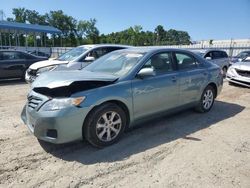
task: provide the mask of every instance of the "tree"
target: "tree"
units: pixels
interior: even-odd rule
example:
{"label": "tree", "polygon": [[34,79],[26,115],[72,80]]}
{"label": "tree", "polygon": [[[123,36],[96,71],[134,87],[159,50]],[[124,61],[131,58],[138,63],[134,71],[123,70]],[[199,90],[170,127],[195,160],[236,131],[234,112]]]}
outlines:
{"label": "tree", "polygon": [[26,9],[24,8],[13,8],[12,14],[16,17],[13,19],[17,22],[24,23],[26,22],[27,15],[26,14]]}
{"label": "tree", "polygon": [[46,16],[44,15],[40,15],[37,11],[33,10],[26,10],[26,18],[29,23],[32,24],[48,25],[48,23],[46,21]]}
{"label": "tree", "polygon": [[77,25],[77,27],[76,34],[79,40],[82,40],[84,38],[91,41],[91,43],[98,43],[100,41],[99,38],[99,31],[95,25],[96,25],[96,19],[91,19],[89,20],[80,20]]}

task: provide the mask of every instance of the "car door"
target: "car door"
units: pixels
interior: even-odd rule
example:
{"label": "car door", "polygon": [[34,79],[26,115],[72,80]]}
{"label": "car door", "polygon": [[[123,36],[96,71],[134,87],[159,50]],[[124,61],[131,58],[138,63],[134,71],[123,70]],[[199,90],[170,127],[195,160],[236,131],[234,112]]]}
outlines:
{"label": "car door", "polygon": [[172,56],[170,52],[163,52],[154,55],[145,63],[142,69],[148,68],[152,68],[154,71],[154,75],[142,78],[135,77],[132,81],[132,91],[134,110],[134,118],[139,119],[149,115],[161,112],[175,107],[179,105],[179,84],[178,73],[174,64]]}
{"label": "car door", "polygon": [[174,54],[174,58],[177,64],[179,72],[180,95],[180,105],[186,105],[197,101],[200,97],[200,92],[206,82],[208,74],[207,70],[203,67],[195,57],[190,54],[182,52],[175,52]]}
{"label": "car door", "polygon": [[20,77],[22,76],[23,68],[23,63],[24,59],[20,59],[20,52],[10,51],[6,51],[2,52],[2,59],[1,64],[3,75],[2,77],[7,78],[13,78]]}
{"label": "car door", "polygon": [[210,52],[211,54],[211,58],[212,58],[211,62],[215,63],[217,65],[222,68],[224,67],[228,67],[229,66],[229,62],[228,58],[225,57],[222,51],[212,51]]}

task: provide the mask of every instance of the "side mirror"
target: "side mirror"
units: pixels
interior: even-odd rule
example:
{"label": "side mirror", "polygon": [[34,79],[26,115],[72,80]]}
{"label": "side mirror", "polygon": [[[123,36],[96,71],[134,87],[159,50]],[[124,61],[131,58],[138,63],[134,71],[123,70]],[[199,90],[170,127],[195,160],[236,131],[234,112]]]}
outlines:
{"label": "side mirror", "polygon": [[146,77],[155,76],[155,72],[154,72],[153,68],[145,68],[141,69],[137,75],[137,77],[142,79]]}
{"label": "side mirror", "polygon": [[89,56],[85,58],[84,61],[85,62],[91,62],[95,60],[95,58],[91,56]]}
{"label": "side mirror", "polygon": [[207,57],[204,59],[208,60],[212,60],[212,58],[211,57]]}
{"label": "side mirror", "polygon": [[243,59],[239,58],[238,61],[241,62],[242,62]]}

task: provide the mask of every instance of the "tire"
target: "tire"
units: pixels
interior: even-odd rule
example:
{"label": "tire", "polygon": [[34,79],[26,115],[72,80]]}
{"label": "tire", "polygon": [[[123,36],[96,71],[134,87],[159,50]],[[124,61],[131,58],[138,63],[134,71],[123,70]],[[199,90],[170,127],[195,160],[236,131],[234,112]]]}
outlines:
{"label": "tire", "polygon": [[27,69],[26,68],[22,74],[21,80],[24,81],[26,81],[25,78],[26,73]]}
{"label": "tire", "polygon": [[111,145],[118,141],[123,133],[126,125],[126,117],[125,113],[120,107],[115,104],[111,103],[106,103],[94,109],[88,116],[84,124],[83,130],[83,134],[86,140],[91,144],[96,147],[102,148],[103,147]]}
{"label": "tire", "polygon": [[202,94],[198,105],[197,105],[195,109],[197,112],[204,113],[210,111],[210,110],[212,107],[214,103],[215,95],[215,89],[210,85],[208,85],[204,90]]}

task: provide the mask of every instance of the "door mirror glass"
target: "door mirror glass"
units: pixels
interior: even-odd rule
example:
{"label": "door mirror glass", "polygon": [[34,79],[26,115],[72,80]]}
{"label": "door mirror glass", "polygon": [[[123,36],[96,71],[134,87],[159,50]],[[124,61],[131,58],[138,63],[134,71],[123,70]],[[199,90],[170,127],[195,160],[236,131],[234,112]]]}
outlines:
{"label": "door mirror glass", "polygon": [[96,59],[92,56],[89,56],[85,58],[84,61],[85,62],[91,62],[95,60]]}
{"label": "door mirror glass", "polygon": [[153,76],[155,76],[155,73],[153,68],[144,68],[142,69],[141,69],[137,75],[137,77],[142,78]]}

